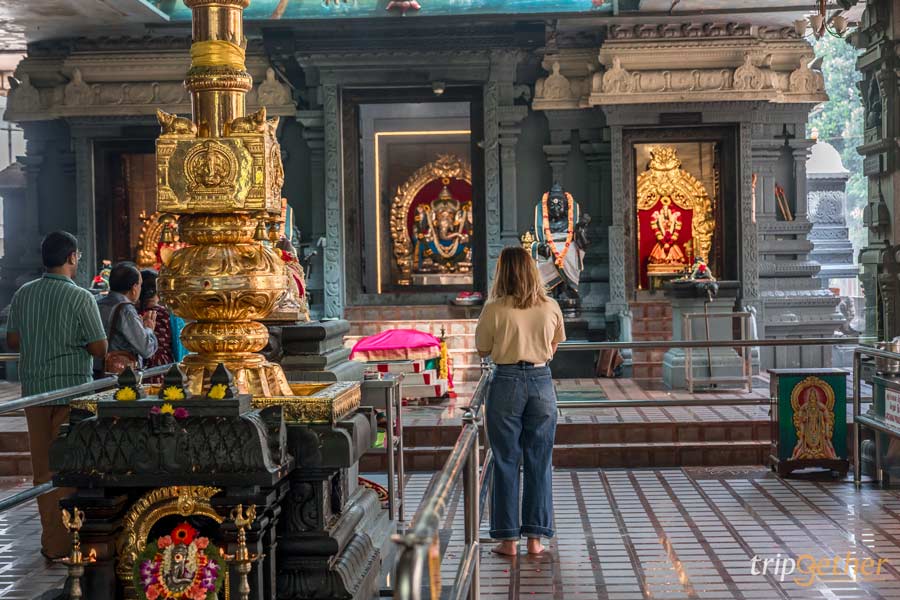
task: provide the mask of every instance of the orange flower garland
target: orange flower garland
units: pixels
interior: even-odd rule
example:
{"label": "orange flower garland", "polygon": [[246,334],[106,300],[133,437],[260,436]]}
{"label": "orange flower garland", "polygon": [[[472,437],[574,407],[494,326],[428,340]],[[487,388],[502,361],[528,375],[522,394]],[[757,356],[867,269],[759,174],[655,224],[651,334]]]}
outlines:
{"label": "orange flower garland", "polygon": [[574,238],[574,201],[572,195],[566,191],[566,196],[568,208],[567,213],[568,223],[566,240],[562,252],[558,251],[555,243],[552,238],[552,234],[549,223],[548,204],[549,193],[545,193],[542,198],[542,209],[543,231],[546,241],[550,248],[552,253],[555,258],[555,264],[560,268],[563,266],[565,257]]}

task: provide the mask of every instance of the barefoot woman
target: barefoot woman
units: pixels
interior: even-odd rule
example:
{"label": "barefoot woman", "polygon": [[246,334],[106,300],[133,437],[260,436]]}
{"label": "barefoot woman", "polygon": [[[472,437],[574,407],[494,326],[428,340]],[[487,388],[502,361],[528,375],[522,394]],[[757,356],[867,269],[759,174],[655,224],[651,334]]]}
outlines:
{"label": "barefoot woman", "polygon": [[[533,260],[523,248],[507,247],[500,255],[490,299],[485,305],[476,329],[476,347],[482,356],[490,355],[496,365],[486,404],[486,425],[495,463],[491,509],[491,537],[502,541],[493,550],[498,553],[511,556],[517,554],[519,537],[528,537],[528,553],[537,554],[543,551],[541,537],[552,537],[552,451],[557,420],[556,396],[548,363],[565,335],[562,315],[557,303],[548,298]],[[522,516],[519,515],[519,464],[523,466]]]}

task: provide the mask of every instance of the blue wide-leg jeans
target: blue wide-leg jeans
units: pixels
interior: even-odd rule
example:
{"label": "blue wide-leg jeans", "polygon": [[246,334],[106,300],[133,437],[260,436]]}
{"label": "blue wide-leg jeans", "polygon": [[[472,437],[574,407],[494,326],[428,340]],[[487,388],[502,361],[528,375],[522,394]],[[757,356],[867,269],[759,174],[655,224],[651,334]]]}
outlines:
{"label": "blue wide-leg jeans", "polygon": [[[552,480],[552,452],[557,421],[556,395],[549,367],[499,365],[495,368],[486,404],[486,421],[487,431],[494,458],[492,498],[490,514],[490,536],[496,539],[517,539],[521,537],[553,537]],[[519,465],[523,466],[523,485],[521,521],[519,509]]]}

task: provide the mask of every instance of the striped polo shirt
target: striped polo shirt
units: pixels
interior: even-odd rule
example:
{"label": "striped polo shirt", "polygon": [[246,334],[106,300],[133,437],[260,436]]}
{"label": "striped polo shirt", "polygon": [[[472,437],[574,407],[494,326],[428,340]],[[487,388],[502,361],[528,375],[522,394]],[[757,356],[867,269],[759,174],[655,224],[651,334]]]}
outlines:
{"label": "striped polo shirt", "polygon": [[18,332],[20,339],[20,374],[23,395],[31,395],[81,384],[92,381],[92,358],[85,348],[87,344],[106,338],[96,301],[90,292],[79,287],[66,276],[46,273],[42,278],[25,284],[13,296],[8,318],[7,331]]}

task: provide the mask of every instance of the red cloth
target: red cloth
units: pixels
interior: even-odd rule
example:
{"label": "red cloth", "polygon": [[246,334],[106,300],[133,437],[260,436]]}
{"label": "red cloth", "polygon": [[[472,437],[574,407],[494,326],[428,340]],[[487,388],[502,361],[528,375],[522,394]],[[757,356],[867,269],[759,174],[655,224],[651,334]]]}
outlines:
{"label": "red cloth", "polygon": [[[638,246],[639,266],[639,283],[642,289],[649,289],[649,282],[647,268],[650,254],[657,242],[656,233],[651,226],[652,220],[651,215],[662,208],[662,204],[658,202],[651,209],[638,211],[638,228],[639,242]],[[692,266],[694,255],[687,252],[686,242],[692,239],[692,210],[679,207],[673,202],[670,206],[671,210],[679,212],[682,225],[676,243],[681,249],[685,256],[684,261],[687,266]],[[709,257],[704,257],[707,261]]]}
{"label": "red cloth", "polygon": [[[407,225],[408,231],[412,234],[417,206],[424,203],[428,204],[437,199],[443,188],[443,182],[439,179],[435,179],[426,184],[419,192],[414,199],[407,214]],[[472,200],[472,186],[466,181],[462,179],[451,179],[447,187],[453,197],[462,204]],[[411,239],[415,242],[415,237],[411,235]]]}
{"label": "red cloth", "polygon": [[354,346],[351,352],[350,359],[370,362],[386,360],[413,360],[434,358],[440,356],[440,339],[428,333],[413,329],[391,329],[378,334],[361,339]]}

